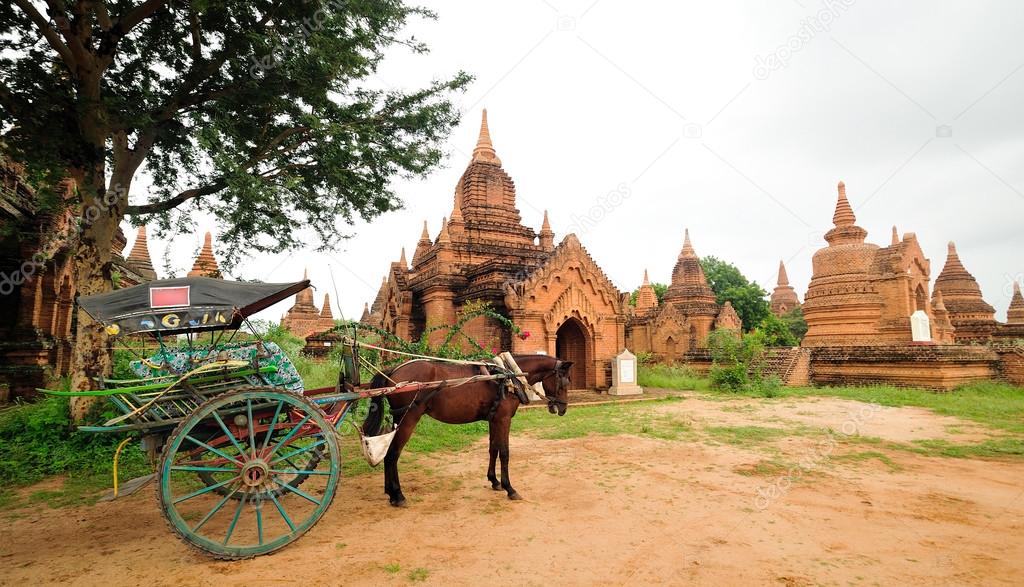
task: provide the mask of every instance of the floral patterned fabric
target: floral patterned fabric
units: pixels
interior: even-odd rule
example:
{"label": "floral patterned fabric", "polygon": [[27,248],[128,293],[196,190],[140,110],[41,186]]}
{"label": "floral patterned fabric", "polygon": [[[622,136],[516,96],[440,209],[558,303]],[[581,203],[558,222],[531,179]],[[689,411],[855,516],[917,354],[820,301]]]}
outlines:
{"label": "floral patterned fabric", "polygon": [[273,366],[277,367],[276,373],[267,373],[246,376],[245,378],[251,385],[273,385],[301,395],[304,388],[302,380],[290,359],[276,343],[268,342],[263,344],[264,352],[261,354],[257,344],[248,343],[219,345],[215,348],[175,349],[165,349],[144,361],[140,360],[132,361],[129,365],[133,372],[141,378],[148,378],[169,375],[181,375],[219,358],[222,352],[231,360],[243,360],[251,363],[255,356],[260,367]]}

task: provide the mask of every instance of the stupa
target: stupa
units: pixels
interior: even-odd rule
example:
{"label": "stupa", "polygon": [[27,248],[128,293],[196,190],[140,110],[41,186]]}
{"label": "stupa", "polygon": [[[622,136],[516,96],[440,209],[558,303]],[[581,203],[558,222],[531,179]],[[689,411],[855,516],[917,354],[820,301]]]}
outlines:
{"label": "stupa", "polygon": [[794,289],[789,283],[788,276],[783,262],[780,259],[778,273],[777,284],[770,298],[771,311],[777,316],[781,316],[800,306],[800,301]]}

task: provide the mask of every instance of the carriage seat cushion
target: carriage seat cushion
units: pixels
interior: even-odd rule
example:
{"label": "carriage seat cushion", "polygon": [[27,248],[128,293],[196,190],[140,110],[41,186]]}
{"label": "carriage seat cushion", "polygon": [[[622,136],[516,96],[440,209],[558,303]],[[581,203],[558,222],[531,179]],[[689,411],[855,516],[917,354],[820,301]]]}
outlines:
{"label": "carriage seat cushion", "polygon": [[[235,343],[219,345],[214,348],[169,348],[157,353],[146,360],[130,361],[129,366],[135,374],[141,378],[145,378],[176,374],[181,375],[216,359],[221,352],[226,352],[228,357],[233,360],[251,361],[260,352],[256,343]],[[268,382],[272,385],[283,388],[293,393],[302,394],[304,389],[303,382],[294,365],[286,354],[275,342],[265,342],[264,347],[266,356],[260,356],[257,361],[261,367],[276,366],[277,372],[244,376],[251,385],[265,386]]]}

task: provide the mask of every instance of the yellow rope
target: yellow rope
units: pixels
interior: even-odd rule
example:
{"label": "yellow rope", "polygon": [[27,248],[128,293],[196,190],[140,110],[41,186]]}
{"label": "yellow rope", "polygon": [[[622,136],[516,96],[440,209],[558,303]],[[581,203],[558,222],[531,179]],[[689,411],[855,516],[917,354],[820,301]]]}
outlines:
{"label": "yellow rope", "polygon": [[119,457],[125,445],[132,440],[132,437],[127,437],[118,445],[113,458],[113,497],[118,498],[118,488],[119,482],[118,469]]}

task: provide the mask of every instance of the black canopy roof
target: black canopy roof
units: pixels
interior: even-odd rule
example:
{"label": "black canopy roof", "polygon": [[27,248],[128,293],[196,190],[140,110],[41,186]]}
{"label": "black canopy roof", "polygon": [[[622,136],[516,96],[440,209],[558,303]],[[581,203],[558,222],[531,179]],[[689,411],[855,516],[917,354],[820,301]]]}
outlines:
{"label": "black canopy roof", "polygon": [[203,277],[189,277],[153,281],[132,287],[79,298],[78,303],[92,318],[106,327],[109,334],[120,335],[144,332],[171,334],[205,330],[238,328],[245,318],[305,289],[311,284],[308,280],[290,283],[239,282]]}

